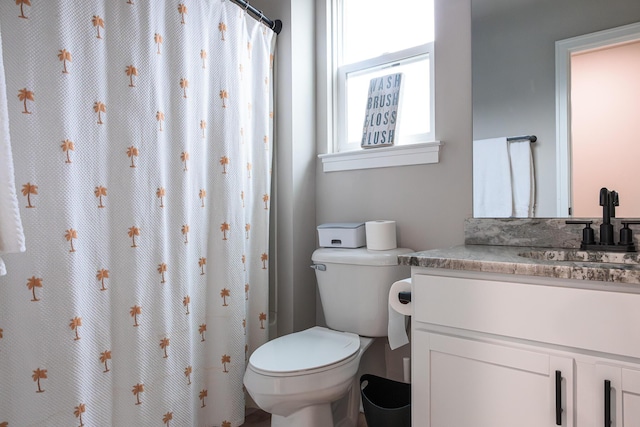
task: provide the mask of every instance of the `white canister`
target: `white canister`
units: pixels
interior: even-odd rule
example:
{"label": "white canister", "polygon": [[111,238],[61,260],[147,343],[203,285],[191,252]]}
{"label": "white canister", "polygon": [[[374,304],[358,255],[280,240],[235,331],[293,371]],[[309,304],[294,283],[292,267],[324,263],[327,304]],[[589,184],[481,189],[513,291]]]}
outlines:
{"label": "white canister", "polygon": [[396,221],[380,220],[375,221],[367,221],[365,224],[367,249],[374,250],[388,250],[397,248],[396,231]]}

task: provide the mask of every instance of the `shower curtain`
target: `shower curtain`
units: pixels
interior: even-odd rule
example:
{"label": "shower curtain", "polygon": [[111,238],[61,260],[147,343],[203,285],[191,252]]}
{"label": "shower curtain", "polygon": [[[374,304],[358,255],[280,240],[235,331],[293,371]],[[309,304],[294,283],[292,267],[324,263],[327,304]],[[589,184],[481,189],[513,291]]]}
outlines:
{"label": "shower curtain", "polygon": [[244,420],[243,374],[250,353],[267,339],[270,184],[272,143],[272,70],[275,34],[245,14],[241,8],[225,0],[54,0],[40,1],[19,0],[0,3],[0,23],[15,174],[27,253],[3,255],[8,274],[0,278],[0,426],[239,426]]}

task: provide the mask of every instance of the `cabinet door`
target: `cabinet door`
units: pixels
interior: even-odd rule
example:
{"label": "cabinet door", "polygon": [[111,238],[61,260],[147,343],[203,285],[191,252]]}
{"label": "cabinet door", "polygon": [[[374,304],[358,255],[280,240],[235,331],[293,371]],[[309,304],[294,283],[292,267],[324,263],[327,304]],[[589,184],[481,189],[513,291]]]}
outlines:
{"label": "cabinet door", "polygon": [[640,426],[640,370],[628,369],[610,365],[596,364],[596,404],[597,412],[594,426],[619,427],[635,427]]}
{"label": "cabinet door", "polygon": [[[444,427],[539,427],[560,425],[573,427],[573,359],[556,357],[541,352],[529,351],[497,344],[424,332],[415,332],[414,337],[424,334],[419,339],[418,348],[429,347],[423,356],[419,349],[414,353],[413,364],[427,364],[414,370],[413,382],[427,382],[430,386],[420,391],[427,392],[425,397],[414,396],[413,426]],[[427,375],[419,379],[418,375]]]}

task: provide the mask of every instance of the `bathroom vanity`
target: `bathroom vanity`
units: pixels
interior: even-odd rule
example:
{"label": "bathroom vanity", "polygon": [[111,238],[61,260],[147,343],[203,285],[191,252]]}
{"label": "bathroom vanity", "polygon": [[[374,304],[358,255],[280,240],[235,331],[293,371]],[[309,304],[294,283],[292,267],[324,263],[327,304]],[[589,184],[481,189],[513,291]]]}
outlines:
{"label": "bathroom vanity", "polygon": [[[510,237],[517,244],[536,243],[536,246],[495,246],[487,243],[498,236],[486,232],[479,243],[441,250],[433,250],[400,256],[400,263],[412,266],[412,299],[414,307],[412,325],[412,418],[414,427],[580,426],[640,426],[640,267],[637,254],[615,254],[579,251],[579,237],[573,238],[573,230],[565,228],[563,221],[537,220],[535,227],[543,228],[527,236]],[[507,229],[525,220],[497,220]],[[539,242],[546,234],[562,241]],[[467,234],[467,243],[479,237]]]}

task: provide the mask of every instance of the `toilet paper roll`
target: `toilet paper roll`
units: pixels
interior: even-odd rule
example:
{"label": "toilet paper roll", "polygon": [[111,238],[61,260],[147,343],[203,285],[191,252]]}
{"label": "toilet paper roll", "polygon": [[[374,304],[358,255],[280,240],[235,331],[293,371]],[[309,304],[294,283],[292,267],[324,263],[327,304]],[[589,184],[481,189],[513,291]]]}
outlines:
{"label": "toilet paper roll", "polygon": [[397,248],[396,233],[396,221],[378,220],[376,221],[369,221],[365,223],[365,228],[367,249],[372,250],[388,250]]}
{"label": "toilet paper roll", "polygon": [[407,278],[396,282],[391,286],[388,299],[389,314],[388,331],[388,338],[391,350],[393,350],[409,343],[409,339],[406,330],[406,324],[407,316],[412,316],[413,307],[411,301],[407,304],[402,304],[398,298],[398,294],[404,291],[411,292],[411,279]]}

